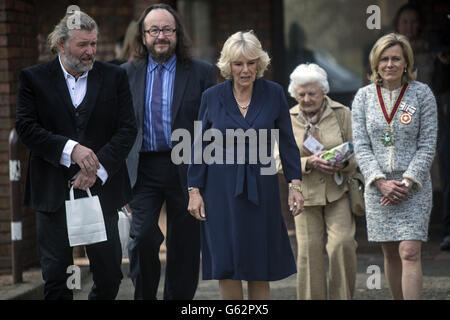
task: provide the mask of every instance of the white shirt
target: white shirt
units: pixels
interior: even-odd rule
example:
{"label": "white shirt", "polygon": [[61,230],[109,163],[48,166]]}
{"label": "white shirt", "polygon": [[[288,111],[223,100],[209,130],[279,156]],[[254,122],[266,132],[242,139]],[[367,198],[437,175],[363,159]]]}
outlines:
{"label": "white shirt", "polygon": [[[86,94],[87,89],[87,85],[88,71],[84,73],[77,79],[67,72],[62,63],[60,56],[58,56],[59,60],[70,95],[73,104],[76,109],[83,100]],[[60,160],[60,164],[70,168],[71,163],[75,163],[71,160],[71,156],[74,146],[80,143],[76,141],[69,139],[66,144],[63,150]],[[102,184],[104,184],[108,178],[108,174],[104,167],[100,163],[100,167],[97,171],[97,176],[102,180]]]}

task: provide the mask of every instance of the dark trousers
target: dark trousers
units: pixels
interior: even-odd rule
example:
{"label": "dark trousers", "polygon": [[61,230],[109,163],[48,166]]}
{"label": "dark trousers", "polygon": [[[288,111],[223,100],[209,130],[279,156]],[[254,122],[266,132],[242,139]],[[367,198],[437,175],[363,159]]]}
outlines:
{"label": "dark trousers", "polygon": [[130,234],[132,238],[129,248],[130,272],[135,288],[134,299],[139,300],[156,300],[157,291],[160,278],[161,266],[159,258],[160,246],[164,239],[163,235],[158,225],[160,213],[164,201],[166,202],[167,224],[166,244],[167,248],[164,296],[164,300],[186,300],[193,299],[198,284],[200,253],[200,233],[198,221],[189,214],[187,210],[188,203],[181,187],[177,168],[171,161],[169,152],[163,153],[156,152],[152,153],[141,153],[138,169],[138,175],[136,183],[133,189],[133,198],[130,204],[132,212],[132,220]]}
{"label": "dark trousers", "polygon": [[[44,282],[44,294],[46,300],[73,300],[73,292],[67,287],[67,278],[73,274],[67,272],[67,268],[73,264],[73,250],[69,244],[66,221],[65,206],[64,206],[56,212],[44,212],[36,211],[36,223],[37,229],[38,247]],[[86,246],[86,250],[90,263],[90,269],[93,275],[93,286],[88,297],[89,300],[112,300],[116,298],[122,277],[121,266],[122,254],[120,240],[118,230],[118,217],[117,211],[112,212],[103,212],[108,241],[106,241]]]}

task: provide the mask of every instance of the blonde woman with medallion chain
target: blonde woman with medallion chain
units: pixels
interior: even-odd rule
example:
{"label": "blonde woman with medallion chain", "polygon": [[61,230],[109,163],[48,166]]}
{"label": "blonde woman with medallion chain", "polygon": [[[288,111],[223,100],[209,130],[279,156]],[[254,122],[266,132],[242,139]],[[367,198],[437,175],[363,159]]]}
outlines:
{"label": "blonde woman with medallion chain", "polygon": [[437,136],[437,120],[436,101],[429,87],[425,84],[415,81],[416,74],[413,70],[414,58],[408,39],[402,35],[391,33],[379,39],[372,48],[369,58],[372,71],[371,84],[358,90],[352,105],[352,123],[356,157],[366,182],[365,197],[368,240],[381,243],[383,253],[386,277],[393,299],[420,299],[422,286],[421,249],[422,243],[428,239],[428,226],[432,205],[432,190],[429,170],[434,156]]}

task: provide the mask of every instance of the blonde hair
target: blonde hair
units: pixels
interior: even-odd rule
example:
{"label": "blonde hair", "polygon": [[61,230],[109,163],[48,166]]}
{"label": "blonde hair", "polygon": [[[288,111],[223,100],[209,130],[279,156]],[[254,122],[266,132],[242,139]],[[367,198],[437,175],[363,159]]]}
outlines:
{"label": "blonde hair", "polygon": [[369,58],[372,73],[369,78],[372,83],[379,84],[383,81],[377,70],[381,55],[385,50],[398,44],[402,49],[403,56],[406,62],[406,72],[403,73],[402,78],[402,84],[411,82],[416,79],[417,71],[413,71],[414,60],[414,56],[413,51],[407,37],[399,34],[391,33],[384,36],[377,40],[370,53]]}
{"label": "blonde hair", "polygon": [[138,31],[138,23],[134,20],[129,23],[129,24],[127,28],[123,42],[123,47],[119,56],[119,60],[126,61],[131,57],[135,58],[134,57],[136,54],[136,34]]}
{"label": "blonde hair", "polygon": [[[73,12],[70,12],[65,15],[55,27],[53,31],[49,34],[47,39],[49,47],[52,53],[57,54],[59,50],[58,47],[58,43],[65,42],[70,38],[72,29],[84,30],[91,31],[95,30],[98,35],[98,27],[94,19],[87,14],[81,11],[77,11]],[[69,28],[70,23],[69,19],[76,20],[79,25],[73,28]]]}
{"label": "blonde hair", "polygon": [[233,34],[226,40],[223,46],[220,57],[217,63],[217,66],[225,79],[232,79],[231,70],[231,62],[235,61],[242,56],[247,59],[252,60],[257,60],[257,73],[256,77],[258,78],[262,77],[267,68],[270,63],[270,59],[267,53],[263,50],[260,42],[252,30],[246,32],[240,31]]}
{"label": "blonde hair", "polygon": [[301,64],[294,69],[290,76],[290,83],[288,89],[288,91],[293,98],[296,98],[298,86],[302,86],[308,84],[317,84],[324,94],[327,94],[329,91],[329,84],[327,78],[327,74],[325,70],[316,64],[311,63],[309,64]]}

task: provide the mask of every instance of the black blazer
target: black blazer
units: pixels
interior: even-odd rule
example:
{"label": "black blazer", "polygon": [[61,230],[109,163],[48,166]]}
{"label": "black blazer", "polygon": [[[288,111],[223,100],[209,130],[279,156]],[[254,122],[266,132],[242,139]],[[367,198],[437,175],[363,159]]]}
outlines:
{"label": "black blazer", "polygon": [[[203,91],[210,87],[216,83],[216,72],[214,66],[209,63],[196,59],[192,59],[189,64],[184,65],[177,59],[173,97],[171,109],[171,118],[172,132],[177,129],[182,128],[189,131],[193,140],[194,122],[197,118]],[[136,183],[139,158],[139,152],[142,146],[145,99],[146,74],[148,58],[125,63],[122,66],[127,72],[133,97],[133,103],[137,121],[138,131],[137,137],[134,145],[127,159],[127,164],[132,187]],[[178,166],[181,186],[185,191],[185,196],[188,197],[187,192],[187,170],[188,164],[182,164]]]}
{"label": "black blazer", "polygon": [[81,140],[75,124],[75,111],[58,58],[52,61],[23,69],[20,74],[20,79],[15,126],[21,141],[31,150],[25,189],[25,204],[39,211],[54,212],[63,205],[68,193],[68,184],[69,170],[59,163],[63,149],[68,139],[76,140],[82,145],[92,149],[107,172],[108,178],[105,184],[101,186],[101,180],[97,177],[97,182],[91,189],[92,193],[99,195],[103,211],[110,211],[125,205],[131,199],[131,189],[125,162],[126,157],[134,142],[136,135],[136,125],[127,76],[123,69],[117,66],[100,62],[95,62],[92,70],[89,71],[85,100],[88,109],[87,124]]}

